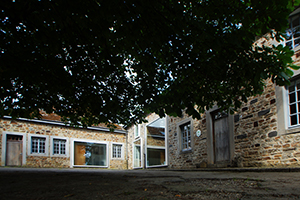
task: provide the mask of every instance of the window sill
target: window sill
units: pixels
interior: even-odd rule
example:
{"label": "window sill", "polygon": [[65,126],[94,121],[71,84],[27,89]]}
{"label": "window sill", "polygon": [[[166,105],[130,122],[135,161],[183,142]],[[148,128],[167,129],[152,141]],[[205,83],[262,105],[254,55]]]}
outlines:
{"label": "window sill", "polygon": [[82,168],[108,168],[108,166],[104,166],[92,165],[75,165],[71,166],[75,168],[77,167]]}
{"label": "window sill", "polygon": [[180,154],[185,154],[192,153],[192,149],[184,149],[186,150],[181,150]]}
{"label": "window sill", "polygon": [[55,157],[68,158],[70,156],[68,155],[53,155],[52,153],[51,157]]}
{"label": "window sill", "polygon": [[289,127],[286,131],[285,129],[285,134],[283,135],[286,135],[300,133],[300,126],[296,126],[294,127]]}
{"label": "window sill", "polygon": [[27,155],[30,156],[49,156],[47,154],[43,153],[44,154],[35,153],[31,153]]}
{"label": "window sill", "polygon": [[123,160],[124,160],[124,158],[111,158],[111,160],[120,160],[118,161]]}

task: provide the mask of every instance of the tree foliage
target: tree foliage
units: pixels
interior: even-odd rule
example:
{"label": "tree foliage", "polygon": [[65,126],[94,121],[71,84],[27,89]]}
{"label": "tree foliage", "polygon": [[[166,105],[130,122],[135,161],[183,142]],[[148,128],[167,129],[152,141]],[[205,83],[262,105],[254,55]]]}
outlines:
{"label": "tree foliage", "polygon": [[205,0],[176,1],[164,0],[157,1],[115,0],[111,1],[93,0],[29,0],[23,1],[1,1],[0,10],[0,73],[1,101],[0,116],[7,115],[15,117],[38,117],[40,108],[49,113],[54,112],[75,124],[79,122],[84,125],[89,125],[107,122],[129,124],[141,121],[146,113],[155,112],[161,114],[181,115],[182,110],[186,108],[187,113],[196,117],[202,112],[216,103],[223,108],[238,108],[247,97],[260,93],[263,88],[265,79],[270,78],[279,85],[287,84],[291,74],[289,68],[293,52],[286,47],[253,47],[255,39],[267,33],[278,40],[287,26],[287,19],[295,4],[293,0],[221,0],[217,1]]}

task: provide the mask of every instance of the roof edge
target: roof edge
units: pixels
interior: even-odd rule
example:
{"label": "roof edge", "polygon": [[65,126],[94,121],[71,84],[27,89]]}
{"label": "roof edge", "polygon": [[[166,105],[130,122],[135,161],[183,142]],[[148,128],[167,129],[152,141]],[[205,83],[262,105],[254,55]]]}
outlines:
{"label": "roof edge", "polygon": [[[24,121],[29,122],[41,123],[51,125],[65,126],[66,127],[75,128],[67,124],[66,124],[62,122],[47,120],[32,119],[22,118],[17,118],[16,120]],[[103,127],[94,127],[93,126],[85,128],[89,130],[94,130],[108,132],[112,132],[109,128]],[[118,133],[127,134],[128,131],[124,130],[114,129],[113,133]],[[12,119],[12,117],[10,116],[4,116],[1,118],[6,119]],[[80,125],[79,128],[83,129],[82,125],[81,127]]]}

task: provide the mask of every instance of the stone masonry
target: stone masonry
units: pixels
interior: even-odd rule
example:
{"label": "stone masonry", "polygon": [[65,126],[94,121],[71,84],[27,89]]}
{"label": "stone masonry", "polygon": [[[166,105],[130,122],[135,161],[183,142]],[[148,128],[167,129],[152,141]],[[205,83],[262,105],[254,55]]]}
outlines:
{"label": "stone masonry", "polygon": [[[0,144],[3,144],[2,137],[3,131],[11,132],[24,133],[26,134],[26,143],[28,146],[28,134],[34,134],[39,135],[63,137],[71,139],[80,139],[97,141],[108,142],[108,149],[109,153],[108,156],[109,168],[123,169],[127,169],[126,154],[126,134],[112,132],[108,132],[96,130],[91,130],[79,128],[71,128],[71,127],[55,125],[39,123],[34,123],[25,121],[5,119],[0,119]],[[69,154],[67,157],[60,157],[48,155],[48,156],[35,156],[28,155],[28,152],[26,152],[26,163],[25,167],[53,167],[66,168],[70,167],[70,157],[74,155]],[[112,143],[119,143],[123,144],[124,157],[121,159],[112,159],[111,156],[112,147]],[[5,159],[2,156],[2,145],[0,145],[0,160]],[[50,149],[49,144],[46,144],[48,149]]]}
{"label": "stone masonry", "polygon": [[[263,94],[250,98],[249,98],[247,103],[243,104],[239,111],[234,114],[234,157],[231,166],[248,167],[291,167],[300,166],[300,133],[299,129],[295,129],[295,131],[291,133],[278,132],[277,114],[275,86],[271,81],[267,81]],[[178,142],[177,123],[189,117],[185,115],[181,118],[170,117],[168,125],[169,133],[169,168],[186,168],[207,167],[207,149],[208,145],[206,142],[207,135],[206,122],[206,116],[204,113],[201,120],[192,119],[193,124],[192,143],[192,150],[189,152],[182,152],[178,151]],[[196,136],[196,131],[201,130],[203,134],[199,137]]]}

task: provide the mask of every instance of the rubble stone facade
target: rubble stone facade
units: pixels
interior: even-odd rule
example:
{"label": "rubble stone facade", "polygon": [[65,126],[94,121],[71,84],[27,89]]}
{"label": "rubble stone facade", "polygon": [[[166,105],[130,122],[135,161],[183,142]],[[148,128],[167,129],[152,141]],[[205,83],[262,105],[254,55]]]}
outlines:
{"label": "rubble stone facade", "polygon": [[[126,131],[120,132],[122,133],[97,130],[93,130],[80,128],[73,128],[62,125],[56,125],[44,123],[38,123],[20,120],[0,119],[0,155],[1,165],[5,167],[7,154],[5,151],[8,149],[2,147],[6,147],[6,139],[8,135],[22,135],[23,146],[26,145],[22,152],[24,158],[21,166],[28,167],[46,167],[65,168],[74,167],[74,163],[72,161],[74,155],[74,151],[72,148],[72,142],[77,140],[90,142],[92,141],[101,142],[107,145],[107,164],[106,168],[123,169],[127,169],[126,152]],[[34,155],[30,153],[30,144],[29,140],[31,136],[43,137],[47,138],[45,146],[46,151],[46,155]],[[51,139],[54,138],[65,138],[67,142],[67,154],[63,156],[55,155],[51,154]],[[114,143],[118,144],[122,144],[122,158],[112,158],[112,146]]]}
{"label": "rubble stone facade", "polygon": [[[247,167],[293,167],[300,166],[300,131],[299,127],[284,127],[280,129],[278,127],[279,124],[286,123],[287,117],[280,117],[279,107],[284,107],[287,111],[288,105],[281,105],[285,102],[277,102],[280,95],[278,91],[284,90],[284,87],[279,87],[274,85],[271,81],[267,81],[264,93],[251,98],[233,115],[234,121],[234,154],[232,157],[230,166]],[[207,129],[207,117],[211,117],[207,112],[202,115],[202,120],[191,119],[192,125],[192,149],[188,152],[181,152],[178,150],[180,147],[178,141],[180,139],[177,126],[179,122],[188,119],[186,115],[181,118],[170,117],[168,122],[169,134],[169,168],[186,168],[209,167],[208,158],[209,144],[207,141],[208,134]],[[200,130],[202,133],[200,137],[196,136],[196,130]],[[211,166],[216,168],[216,165]],[[287,115],[286,111],[284,114]]]}

